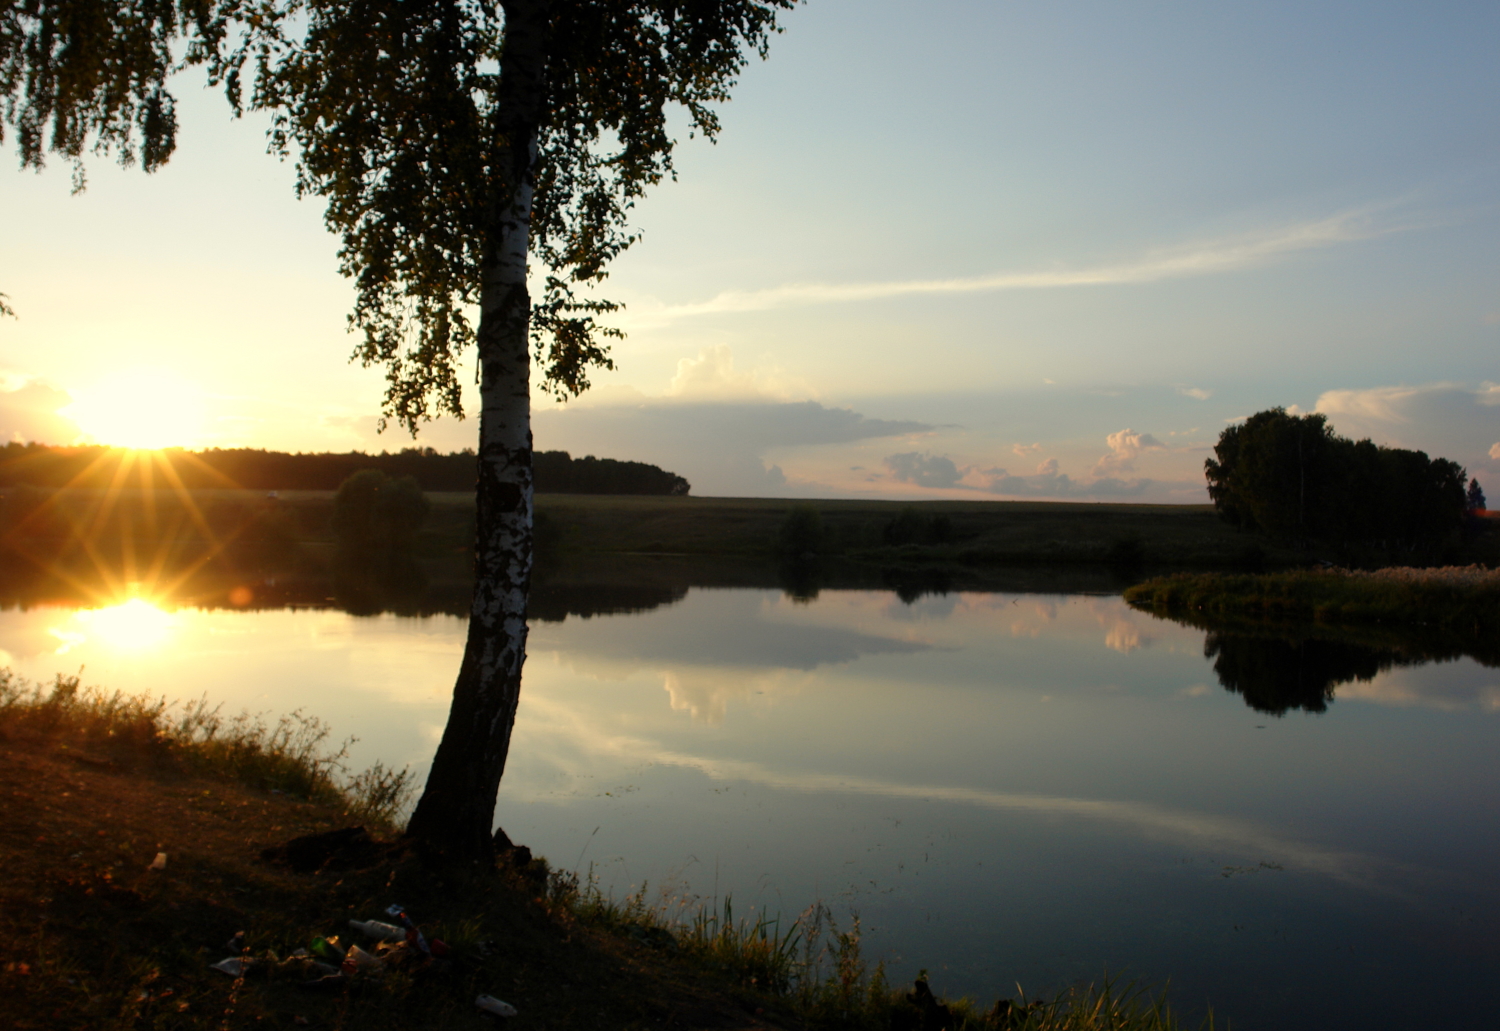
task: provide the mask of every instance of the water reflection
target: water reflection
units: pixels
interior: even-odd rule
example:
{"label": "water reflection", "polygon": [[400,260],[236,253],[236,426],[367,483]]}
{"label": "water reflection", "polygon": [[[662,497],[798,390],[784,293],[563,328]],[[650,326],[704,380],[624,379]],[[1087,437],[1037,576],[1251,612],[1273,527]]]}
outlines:
{"label": "water reflection", "polygon": [[1401,705],[1426,705],[1447,710],[1460,707],[1491,711],[1500,708],[1500,685],[1430,674],[1417,678],[1390,675],[1467,658],[1486,668],[1500,667],[1500,649],[1490,638],[1447,631],[1432,632],[1420,626],[1382,628],[1215,620],[1195,615],[1174,617],[1173,622],[1205,630],[1204,650],[1222,687],[1241,697],[1247,706],[1259,712],[1280,717],[1297,710],[1322,715],[1337,698]]}
{"label": "water reflection", "polygon": [[65,626],[55,627],[51,630],[63,643],[57,654],[64,654],[91,638],[96,638],[109,647],[119,651],[144,651],[160,647],[168,642],[177,619],[142,598],[133,598],[123,603],[95,610],[81,610],[73,613],[70,621],[76,629]]}
{"label": "water reflection", "polygon": [[1295,708],[1314,713],[1325,712],[1339,685],[1355,681],[1367,682],[1394,666],[1421,664],[1427,660],[1343,642],[1306,638],[1277,638],[1210,632],[1205,642],[1204,655],[1214,661],[1214,670],[1224,688],[1243,697],[1246,704],[1257,711],[1280,716]]}
{"label": "water reflection", "polygon": [[[1171,984],[1186,1009],[1209,1000],[1238,1027],[1313,1028],[1390,1019],[1387,1003],[1365,1006],[1364,983],[1401,979],[1416,1000],[1439,997],[1448,983],[1480,984],[1500,955],[1486,929],[1500,920],[1491,868],[1500,844],[1500,784],[1488,776],[1500,731],[1500,685],[1487,666],[1409,642],[1309,634],[1305,628],[1210,628],[1161,620],[1131,609],[1086,577],[1050,583],[1035,569],[943,582],[876,570],[821,572],[816,592],[788,593],[776,567],[644,557],[602,567],[560,564],[542,570],[532,602],[531,654],[500,807],[505,828],[561,866],[589,866],[620,892],[646,881],[791,914],[815,897],[862,913],[869,948],[901,978],[926,965],[943,991],[991,996],[1019,981],[1040,993],[1111,970]],[[207,690],[230,710],[281,711],[301,707],[360,739],[353,761],[422,766],[436,744],[463,641],[466,597],[433,573],[412,616],[341,612],[336,585],[310,578],[223,579],[200,608],[178,600],[106,609],[16,606],[16,588],[0,581],[0,644],[23,675],[43,679],[86,662],[91,682],[191,699]],[[1461,1025],[1477,1011],[1449,993],[1407,1022]],[[1289,718],[1262,719],[1246,703]]]}

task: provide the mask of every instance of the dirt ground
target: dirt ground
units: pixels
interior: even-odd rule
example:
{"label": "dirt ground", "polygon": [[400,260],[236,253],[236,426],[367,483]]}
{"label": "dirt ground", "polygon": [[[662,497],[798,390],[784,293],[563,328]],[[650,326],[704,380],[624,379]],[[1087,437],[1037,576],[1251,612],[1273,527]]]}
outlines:
{"label": "dirt ground", "polygon": [[[566,911],[548,902],[535,879],[489,871],[434,870],[400,849],[388,850],[369,868],[298,873],[262,861],[263,848],[346,825],[340,814],[297,800],[194,777],[128,754],[81,750],[50,737],[0,726],[0,988],[5,1026],[20,1029],[249,1028],[496,1028],[497,1019],[480,1015],[473,1002],[479,993],[500,997],[518,1009],[507,1029],[618,1027],[764,1029],[788,1025],[772,1001],[624,936],[579,926]],[[270,957],[285,958],[320,935],[365,941],[347,926],[348,919],[383,919],[387,904],[402,903],[428,937],[447,941],[454,951],[446,961],[321,991],[303,988],[304,977],[280,977]],[[229,940],[241,930],[247,954],[262,959],[243,980],[210,968],[232,954]],[[159,852],[166,856],[163,869],[151,869]]]}

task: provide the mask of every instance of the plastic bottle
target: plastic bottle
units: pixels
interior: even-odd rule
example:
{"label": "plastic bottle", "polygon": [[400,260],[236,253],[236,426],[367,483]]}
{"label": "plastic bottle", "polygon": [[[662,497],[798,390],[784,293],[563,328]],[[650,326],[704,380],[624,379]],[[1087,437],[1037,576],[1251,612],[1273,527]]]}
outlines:
{"label": "plastic bottle", "polygon": [[356,930],[379,941],[390,941],[399,940],[405,937],[406,931],[401,927],[389,923],[378,921],[370,921],[350,920],[349,925]]}
{"label": "plastic bottle", "polygon": [[502,1017],[514,1017],[519,1012],[511,1005],[490,995],[479,995],[476,1000],[476,1005],[481,1011]]}

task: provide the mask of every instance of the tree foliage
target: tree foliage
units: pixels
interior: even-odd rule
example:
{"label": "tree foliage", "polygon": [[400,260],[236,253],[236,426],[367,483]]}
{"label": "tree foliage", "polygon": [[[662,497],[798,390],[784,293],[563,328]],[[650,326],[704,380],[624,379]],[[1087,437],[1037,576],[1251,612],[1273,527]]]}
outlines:
{"label": "tree foliage", "polygon": [[[5,124],[13,125],[22,166],[40,169],[50,151],[73,162],[75,190],[83,188],[85,152],[112,153],[127,167],[138,160],[148,172],[165,165],[175,147],[177,124],[174,99],[165,84],[170,74],[183,64],[203,61],[224,38],[225,17],[236,5],[204,0],[13,0],[0,11],[0,95],[4,105],[0,142],[5,141]],[[181,36],[189,42],[181,57],[173,51]]]}
{"label": "tree foliage", "polygon": [[[506,55],[508,4],[446,0],[275,0],[257,8],[262,14],[211,66],[238,107],[249,76],[248,107],[273,112],[272,146],[298,161],[298,190],[327,200],[326,223],[342,237],[341,268],[358,285],[351,325],[364,335],[355,357],[387,368],[386,414],[410,429],[436,414],[462,415],[458,359],[476,340],[468,308],[478,302],[483,270],[494,258],[496,219],[524,179],[533,186],[530,249],[544,286],[529,310],[530,333],[544,384],[559,397],[587,389],[590,367],[613,368],[606,341],[620,333],[595,321],[619,306],[585,293],[607,277],[607,264],[638,239],[625,225],[629,210],[646,189],[672,173],[673,140],[666,123],[672,105],[685,110],[691,131],[713,137],[720,127],[712,105],[726,100],[747,48],[763,50],[776,10],[792,0],[598,2],[559,0],[546,4],[546,55],[541,103],[536,111],[516,110],[498,72]],[[520,144],[528,118],[536,122],[535,155]]]}
{"label": "tree foliage", "polygon": [[1466,472],[1455,463],[1417,451],[1377,446],[1367,439],[1354,441],[1336,435],[1322,414],[1294,415],[1275,407],[1224,430],[1205,469],[1210,497],[1224,518],[1235,525],[1290,542],[1329,541],[1405,549],[1442,544],[1463,527]]}
{"label": "tree foliage", "polygon": [[[638,239],[625,220],[646,189],[674,173],[670,109],[686,112],[688,133],[714,137],[720,128],[714,105],[725,102],[748,53],[764,53],[777,14],[796,0],[540,0],[527,4],[489,0],[11,0],[0,12],[0,143],[12,125],[23,167],[41,168],[49,151],[73,161],[78,189],[89,150],[154,170],[165,164],[176,146],[177,120],[168,78],[185,66],[205,64],[236,110],[266,110],[273,116],[272,148],[297,164],[298,191],[326,200],[325,223],[341,237],[340,268],[358,288],[350,323],[362,336],[353,357],[387,369],[386,415],[410,430],[437,414],[462,415],[460,359],[476,340],[471,308],[479,299],[483,270],[494,257],[497,216],[524,179],[534,189],[530,249],[543,288],[529,310],[530,334],[546,387],[562,397],[587,389],[591,367],[613,368],[607,341],[620,332],[595,320],[619,306],[588,292],[607,276],[607,264]],[[508,22],[516,7],[541,8],[546,36],[541,105],[519,111],[501,91]],[[528,119],[536,123],[535,153],[524,141]]]}

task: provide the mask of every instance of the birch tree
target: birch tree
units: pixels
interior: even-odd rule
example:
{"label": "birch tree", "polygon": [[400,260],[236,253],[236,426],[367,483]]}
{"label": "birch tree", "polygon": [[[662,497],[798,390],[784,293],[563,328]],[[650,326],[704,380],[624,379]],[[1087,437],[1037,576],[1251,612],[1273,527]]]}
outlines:
{"label": "birch tree", "polygon": [[519,697],[532,555],[533,491],[530,410],[533,369],[545,389],[563,399],[587,389],[591,370],[613,368],[608,343],[618,332],[597,321],[618,307],[593,293],[614,258],[635,242],[626,217],[645,190],[673,174],[670,113],[678,111],[689,135],[716,136],[717,113],[751,54],[764,55],[778,15],[796,0],[86,0],[12,0],[0,21],[0,84],[24,165],[40,167],[48,151],[70,158],[81,189],[83,156],[90,148],[155,169],[170,157],[177,127],[167,76],[182,64],[203,64],[236,109],[271,113],[271,150],[296,162],[298,194],[324,198],[328,228],[341,236],[340,268],[358,288],[349,326],[359,335],[354,358],[387,371],[383,417],[412,432],[437,415],[464,416],[460,385],[471,350],[479,368],[475,590],[468,634],[447,725],[408,832],[437,851],[462,860],[488,857],[495,804]]}

